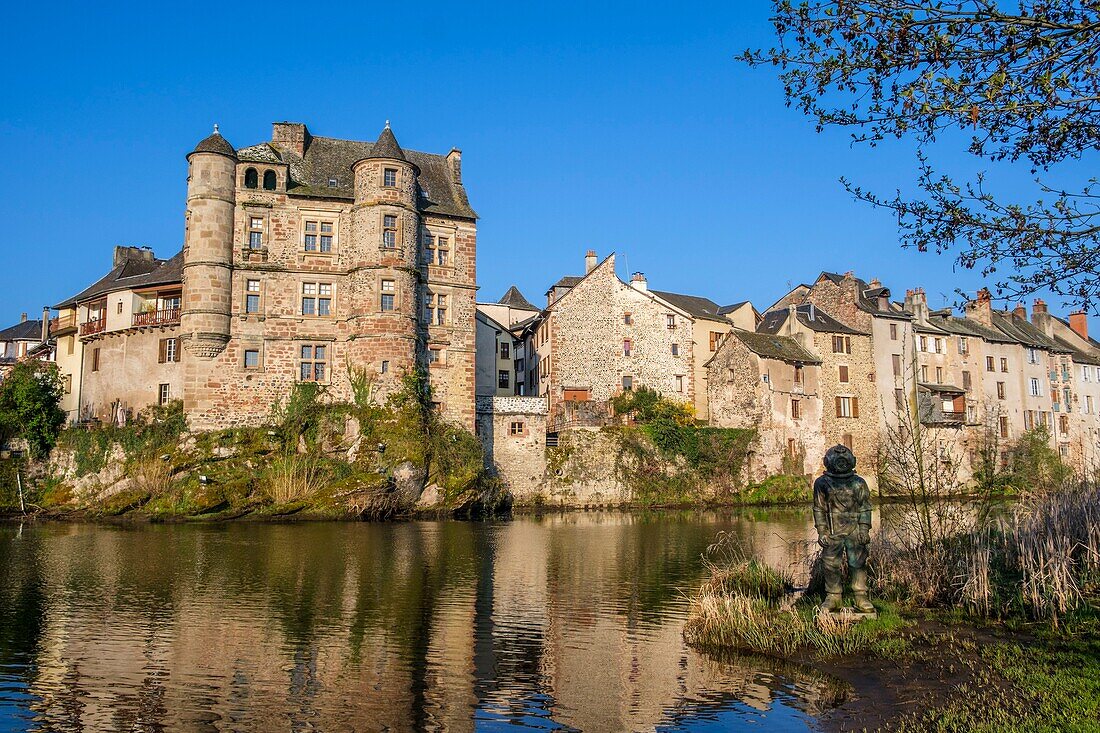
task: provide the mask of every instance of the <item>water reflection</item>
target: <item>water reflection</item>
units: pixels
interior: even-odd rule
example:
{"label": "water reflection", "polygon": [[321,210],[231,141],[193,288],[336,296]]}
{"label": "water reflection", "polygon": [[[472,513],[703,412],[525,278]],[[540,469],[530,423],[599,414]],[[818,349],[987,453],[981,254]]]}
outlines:
{"label": "water reflection", "polygon": [[788,540],[812,540],[812,521],[808,510],[725,513],[571,514],[483,523],[342,524],[114,527],[85,525],[1,526],[0,536],[0,729],[53,731],[152,730],[449,730],[702,731],[763,722],[775,730],[807,730],[817,706],[837,693],[828,680],[754,659],[711,660],[688,649],[680,638],[685,604],[682,594],[701,580],[699,556],[720,529],[737,534],[747,550],[780,564],[789,560]]}

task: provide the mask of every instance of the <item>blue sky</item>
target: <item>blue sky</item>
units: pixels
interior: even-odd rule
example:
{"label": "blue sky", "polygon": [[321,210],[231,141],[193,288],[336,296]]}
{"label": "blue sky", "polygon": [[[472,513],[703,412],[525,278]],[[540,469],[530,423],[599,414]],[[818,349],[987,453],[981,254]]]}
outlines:
{"label": "blue sky", "polygon": [[[654,288],[704,295],[722,303],[751,299],[759,308],[825,269],[881,278],[900,297],[908,286],[924,285],[934,308],[981,284],[973,273],[953,271],[951,258],[901,250],[891,216],[851,200],[836,180],[842,175],[883,192],[912,185],[915,169],[911,144],[851,148],[844,130],[816,134],[810,121],[786,106],[773,71],[748,69],[732,57],[746,47],[772,44],[767,2],[746,0],[692,5],[580,3],[441,5],[425,2],[339,6],[266,3],[112,4],[20,4],[5,11],[0,112],[0,217],[9,232],[0,277],[0,319],[7,322],[75,293],[108,269],[114,244],[149,245],[166,258],[182,245],[186,167],[184,156],[215,122],[238,148],[269,139],[272,120],[303,121],[318,135],[372,140],[389,118],[402,146],[435,153],[462,148],[464,182],[479,215],[479,300],[495,300],[514,282],[535,303],[558,276],[582,272],[585,249],[618,253],[620,275],[643,270]],[[955,148],[943,145],[936,160],[953,173],[971,173],[984,167]],[[1029,193],[1022,172],[991,168],[1005,193]]]}

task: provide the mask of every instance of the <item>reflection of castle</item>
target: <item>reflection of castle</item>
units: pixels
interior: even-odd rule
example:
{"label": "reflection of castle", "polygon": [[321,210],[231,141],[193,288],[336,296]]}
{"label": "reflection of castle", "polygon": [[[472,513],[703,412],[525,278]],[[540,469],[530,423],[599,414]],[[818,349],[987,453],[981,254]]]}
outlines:
{"label": "reflection of castle", "polygon": [[[35,530],[36,542],[12,545],[26,556],[0,557],[10,567],[39,568],[48,552],[50,574],[26,580],[41,588],[44,620],[35,640],[30,703],[42,729],[125,729],[220,730],[237,727],[256,730],[316,729],[473,730],[477,719],[536,721],[587,731],[652,730],[719,707],[755,717],[790,701],[785,681],[756,663],[719,664],[689,650],[681,640],[683,598],[702,577],[698,557],[720,528],[730,531],[773,561],[786,540],[811,533],[807,513],[761,516],[650,518],[640,515],[576,514],[487,525],[448,522],[393,525],[240,526],[220,530],[186,527],[119,532],[91,526]],[[802,706],[812,705],[815,687],[801,689]]]}

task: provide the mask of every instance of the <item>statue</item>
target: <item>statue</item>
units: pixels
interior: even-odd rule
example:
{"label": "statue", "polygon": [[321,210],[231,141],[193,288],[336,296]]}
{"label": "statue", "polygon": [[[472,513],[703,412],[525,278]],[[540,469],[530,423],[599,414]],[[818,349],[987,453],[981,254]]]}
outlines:
{"label": "statue", "polygon": [[864,479],[854,472],[856,460],[851,450],[841,444],[828,449],[823,461],[826,472],[815,481],[813,489],[814,505],[813,512],[825,575],[826,597],[819,609],[826,613],[840,609],[842,601],[842,572],[846,561],[856,608],[860,613],[871,614],[876,611],[868,598],[866,562],[871,524],[871,509],[869,489]]}

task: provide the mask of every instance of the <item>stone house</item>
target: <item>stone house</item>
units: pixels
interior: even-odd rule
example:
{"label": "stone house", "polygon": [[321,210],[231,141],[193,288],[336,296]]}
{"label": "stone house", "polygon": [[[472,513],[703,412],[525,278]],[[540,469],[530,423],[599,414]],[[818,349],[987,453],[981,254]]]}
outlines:
{"label": "stone house", "polygon": [[753,447],[753,459],[748,467],[751,480],[760,480],[768,475],[786,472],[813,474],[817,469],[825,449],[822,427],[822,404],[820,388],[821,359],[792,336],[762,333],[735,327],[722,339],[715,352],[705,364],[711,426],[727,428],[754,428],[758,437]]}
{"label": "stone house", "polygon": [[315,136],[302,123],[274,122],[271,140],[235,150],[216,130],[190,153],[180,336],[186,353],[183,391],[184,408],[194,428],[211,428],[258,421],[301,380],[323,383],[335,399],[351,398],[350,371],[358,368],[375,383],[381,399],[400,387],[402,375],[417,366],[427,368],[437,408],[448,418],[471,429],[474,423],[475,363],[476,217],[462,185],[460,150],[438,155],[402,149],[388,124],[374,143]]}
{"label": "stone house", "polygon": [[503,481],[516,499],[526,500],[541,492],[546,473],[547,399],[539,397],[478,395],[476,399],[476,418],[475,431],[483,445],[486,468]]}
{"label": "stone house", "polygon": [[875,381],[875,357],[870,333],[857,330],[843,323],[810,301],[801,305],[792,305],[765,313],[757,329],[759,333],[790,337],[820,358],[818,387],[821,403],[821,430],[825,448],[837,444],[847,445],[867,469],[868,480],[873,481],[871,467],[877,454],[881,435],[882,409]]}
{"label": "stone house", "polygon": [[56,342],[57,364],[68,391],[62,405],[72,421],[94,419],[106,422],[118,421],[120,413],[133,414],[152,404],[163,404],[182,397],[184,356],[180,341],[183,252],[167,260],[156,259],[151,249],[142,247],[116,247],[111,270],[88,288],[56,305],[59,314],[54,322],[52,335]]}
{"label": "stone house", "polygon": [[[650,290],[644,275],[635,272],[630,283],[623,282],[615,272],[615,254],[598,263],[595,253],[590,250],[585,256],[586,274],[582,277],[563,277],[547,291],[547,308],[521,328],[527,357],[526,394],[548,397],[552,425],[576,419],[563,417],[585,407],[586,420],[592,417],[591,406],[599,406],[623,391],[645,386],[705,412],[706,394],[700,394],[698,361],[705,360],[712,331],[715,344],[734,326],[718,305],[705,299]],[[739,318],[747,318],[751,311],[737,308]]]}
{"label": "stone house", "polygon": [[[49,309],[45,309],[43,320],[29,320],[26,313],[21,314],[20,322],[0,331],[0,377],[15,363],[26,358],[44,358],[50,361],[51,355],[48,350],[50,340],[49,327]],[[45,345],[47,353],[40,353]]]}

